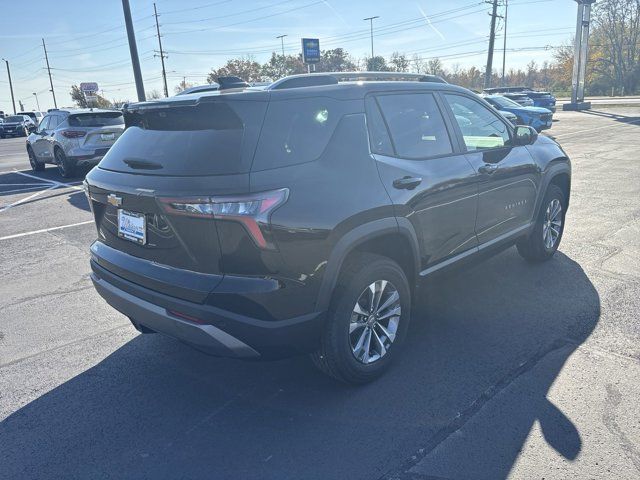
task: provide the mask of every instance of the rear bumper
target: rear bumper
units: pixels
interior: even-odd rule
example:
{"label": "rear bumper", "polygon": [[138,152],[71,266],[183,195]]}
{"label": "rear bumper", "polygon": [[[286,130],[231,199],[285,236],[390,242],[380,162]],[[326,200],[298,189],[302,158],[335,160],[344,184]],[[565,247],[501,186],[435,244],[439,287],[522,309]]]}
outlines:
{"label": "rear bumper", "polygon": [[129,317],[136,327],[144,327],[180,340],[206,353],[218,356],[249,359],[263,358],[267,359],[282,358],[310,352],[317,348],[324,316],[321,311],[299,317],[282,320],[263,320],[247,317],[212,306],[178,299],[149,289],[133,283],[108,271],[92,260],[92,280],[97,291],[112,307]]}

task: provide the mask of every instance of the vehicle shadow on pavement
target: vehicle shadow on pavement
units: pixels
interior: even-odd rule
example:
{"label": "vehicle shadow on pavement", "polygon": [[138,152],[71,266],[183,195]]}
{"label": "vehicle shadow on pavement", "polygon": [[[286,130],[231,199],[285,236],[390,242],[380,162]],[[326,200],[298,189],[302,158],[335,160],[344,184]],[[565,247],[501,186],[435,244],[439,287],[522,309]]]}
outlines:
{"label": "vehicle shadow on pavement", "polygon": [[[161,335],[138,335],[89,369],[30,402],[0,423],[3,474],[10,478],[131,478],[346,479],[405,478],[506,479],[535,421],[540,423],[548,445],[569,460],[576,458],[585,439],[562,411],[562,405],[553,405],[545,396],[569,356],[592,332],[600,317],[600,301],[596,290],[580,266],[562,253],[543,265],[528,266],[513,249],[472,268],[421,285],[404,352],[387,375],[372,384],[360,387],[341,386],[315,371],[304,357],[275,362],[245,362],[208,357]],[[524,393],[504,408],[491,408],[524,372],[533,376]],[[464,436],[465,426],[484,421],[477,436]],[[418,462],[429,471],[423,476],[406,473]],[[91,322],[91,308],[87,305],[87,322]]]}

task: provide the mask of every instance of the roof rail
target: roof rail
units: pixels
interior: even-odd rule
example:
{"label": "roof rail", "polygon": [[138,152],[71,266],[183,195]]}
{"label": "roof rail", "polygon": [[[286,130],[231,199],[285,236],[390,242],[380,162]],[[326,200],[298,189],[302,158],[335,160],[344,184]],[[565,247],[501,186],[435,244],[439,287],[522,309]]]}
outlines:
{"label": "roof rail", "polygon": [[285,77],[271,84],[268,89],[272,90],[336,84],[340,82],[355,81],[408,81],[442,83],[448,83],[439,76],[414,73],[394,72],[327,72],[325,73],[315,73],[295,75]]}

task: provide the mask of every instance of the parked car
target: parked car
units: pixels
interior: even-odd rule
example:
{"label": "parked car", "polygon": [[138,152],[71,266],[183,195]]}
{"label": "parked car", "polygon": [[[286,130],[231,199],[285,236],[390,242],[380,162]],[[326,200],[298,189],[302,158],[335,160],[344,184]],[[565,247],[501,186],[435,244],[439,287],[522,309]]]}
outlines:
{"label": "parked car", "polygon": [[518,116],[513,113],[506,111],[502,110],[498,110],[499,113],[516,127],[518,124]]}
{"label": "parked car", "polygon": [[534,263],[552,258],[561,240],[570,193],[570,163],[561,146],[527,126],[514,127],[492,107],[467,89],[447,84],[436,76],[354,72],[289,76],[261,90],[250,88],[190,95],[128,105],[124,112],[126,131],[94,170],[86,176],[85,186],[97,228],[97,240],[91,245],[91,278],[99,294],[143,333],[162,332],[212,354],[247,359],[278,358],[307,352],[322,371],[345,382],[362,383],[378,377],[402,349],[418,281],[485,254],[516,244],[521,256]]}
{"label": "parked car", "polygon": [[31,118],[25,115],[12,115],[4,118],[4,120],[0,126],[0,138],[20,136],[27,136],[32,131],[36,129],[36,125],[31,119]]}
{"label": "parked car", "polygon": [[25,115],[31,118],[31,119],[36,126],[38,126],[43,117],[44,116],[42,112],[30,111],[26,111],[22,112],[18,112],[18,115]]}
{"label": "parked car", "polygon": [[[502,87],[485,89],[486,94],[501,94],[513,100],[517,101],[514,96],[518,97],[523,95],[529,98],[533,102],[533,106],[545,108],[555,113],[556,109],[556,97],[549,92],[543,91],[536,91],[529,87],[520,86],[518,87]],[[528,107],[532,105],[524,105]]]}
{"label": "parked car", "polygon": [[87,109],[53,110],[44,117],[37,130],[29,135],[26,146],[31,166],[34,171],[39,171],[44,169],[47,163],[55,164],[63,178],[74,176],[77,167],[86,167],[96,165],[120,136],[124,129],[124,120],[121,112],[116,110]]}
{"label": "parked car", "polygon": [[532,127],[538,132],[552,127],[553,123],[553,113],[547,109],[539,107],[524,107],[509,99],[500,95],[490,95],[483,98],[498,110],[512,113],[517,116],[517,125],[528,125]]}

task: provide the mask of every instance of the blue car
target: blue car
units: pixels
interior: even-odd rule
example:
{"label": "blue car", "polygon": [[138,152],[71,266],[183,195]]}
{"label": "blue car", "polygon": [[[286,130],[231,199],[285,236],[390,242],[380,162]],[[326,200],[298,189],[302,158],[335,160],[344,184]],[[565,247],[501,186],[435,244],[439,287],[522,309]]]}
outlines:
{"label": "blue car", "polygon": [[[540,91],[536,91],[528,87],[521,86],[517,87],[504,87],[490,88],[483,90],[487,94],[500,94],[525,106],[533,106],[545,108],[555,113],[556,109],[556,99],[550,92]],[[527,97],[533,103],[525,104],[518,100],[523,97]]]}
{"label": "blue car", "polygon": [[534,106],[524,107],[513,101],[501,95],[490,95],[482,97],[495,108],[500,111],[504,111],[512,113],[516,115],[518,125],[527,125],[532,127],[539,132],[543,130],[551,128],[553,120],[553,113],[548,109]]}

